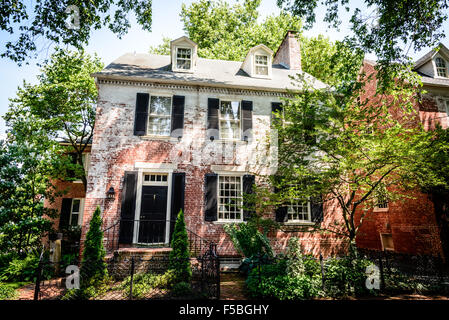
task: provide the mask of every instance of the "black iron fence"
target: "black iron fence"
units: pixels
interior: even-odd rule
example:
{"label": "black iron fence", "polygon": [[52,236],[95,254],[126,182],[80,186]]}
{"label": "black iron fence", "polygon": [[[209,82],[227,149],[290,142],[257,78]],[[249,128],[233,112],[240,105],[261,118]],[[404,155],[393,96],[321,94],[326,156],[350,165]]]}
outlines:
{"label": "black iron fence", "polygon": [[[449,266],[441,257],[435,256],[402,254],[389,251],[370,250],[358,249],[356,255],[324,258],[321,254],[318,258],[306,253],[299,257],[288,257],[284,256],[270,257],[261,254],[249,259],[240,267],[242,271],[246,272],[256,279],[258,290],[262,297],[266,283],[266,276],[274,277],[273,273],[279,276],[282,272],[287,271],[289,266],[302,268],[302,272],[308,273],[312,276],[319,277],[322,291],[328,296],[337,296],[356,295],[362,292],[367,293],[365,289],[373,289],[379,293],[391,294],[412,293],[430,293],[449,294]],[[374,284],[374,277],[378,282],[378,288]],[[368,288],[367,281],[371,281],[371,286]],[[268,272],[266,266],[271,266]],[[273,268],[276,264],[280,268]]]}
{"label": "black iron fence", "polygon": [[[133,244],[135,245],[156,247],[157,246],[165,246],[166,237],[165,236],[166,225],[169,224],[171,232],[175,224],[175,220],[168,220],[146,219],[139,220],[127,219],[119,219],[111,225],[106,227],[103,231],[104,237],[104,244],[107,254],[110,254],[119,249],[121,243],[120,234],[122,230],[127,230],[132,235],[136,233],[137,244]],[[189,249],[192,257],[200,257],[206,253],[211,243],[207,240],[201,237],[190,229],[186,228],[189,241]]]}
{"label": "black iron fence", "polygon": [[[57,264],[41,259],[37,269],[34,296],[34,300],[67,300],[80,299],[103,300],[167,299],[186,298],[220,299],[220,264],[215,245],[210,245],[202,256],[185,259],[170,260],[167,256],[155,256],[148,259],[144,259],[134,256],[118,261],[103,262],[107,272],[103,273],[104,268],[97,263],[87,262],[65,268]],[[178,274],[170,267],[173,262],[187,265],[191,276],[180,279]]]}

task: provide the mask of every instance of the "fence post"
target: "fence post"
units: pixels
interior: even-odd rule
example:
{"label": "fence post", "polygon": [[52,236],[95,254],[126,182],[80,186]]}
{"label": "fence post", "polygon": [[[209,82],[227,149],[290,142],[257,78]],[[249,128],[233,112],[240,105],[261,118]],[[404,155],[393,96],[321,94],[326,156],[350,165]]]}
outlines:
{"label": "fence post", "polygon": [[325,290],[325,279],[324,268],[323,257],[321,253],[320,254],[319,258],[320,262],[321,271],[322,281],[322,288],[324,292]]}
{"label": "fence post", "polygon": [[382,251],[379,252],[379,258],[378,256],[379,261],[380,277],[380,282],[381,280],[380,286],[380,290],[381,292],[384,291],[385,287],[384,271],[383,266],[382,255]]}
{"label": "fence post", "polygon": [[[220,261],[217,253],[215,256],[217,267],[217,271],[216,269],[217,275],[217,298],[219,301],[220,297]],[[216,251],[216,248],[215,249]]]}
{"label": "fence post", "polygon": [[42,270],[42,257],[40,257],[38,265],[36,274],[36,278],[34,294],[34,300],[38,300],[39,298],[40,286]]}
{"label": "fence post", "polygon": [[258,285],[259,289],[259,293],[260,297],[262,295],[261,284],[262,284],[261,277],[261,266],[260,255],[261,257],[260,253],[256,256],[258,256],[258,260],[257,258],[258,264],[258,275],[259,287]]}
{"label": "fence post", "polygon": [[131,271],[130,286],[130,290],[129,299],[132,300],[133,298],[133,279],[135,266],[134,257],[133,255],[131,258]]}

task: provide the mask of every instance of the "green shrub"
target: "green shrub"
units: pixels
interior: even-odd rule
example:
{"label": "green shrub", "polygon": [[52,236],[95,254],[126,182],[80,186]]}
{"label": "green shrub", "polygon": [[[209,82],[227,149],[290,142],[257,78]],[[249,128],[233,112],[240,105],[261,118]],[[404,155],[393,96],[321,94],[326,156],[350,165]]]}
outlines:
{"label": "green shrub", "polygon": [[11,300],[16,298],[17,297],[17,293],[15,289],[11,286],[10,286],[0,283],[0,300]]}
{"label": "green shrub", "polygon": [[237,224],[233,223],[228,225],[224,225],[224,230],[230,237],[235,249],[245,257],[251,257],[255,256],[259,254],[262,255],[266,254],[270,257],[273,257],[273,252],[268,239],[264,234],[259,231],[255,224],[249,223],[241,223]]}
{"label": "green shrub", "polygon": [[184,215],[182,209],[178,214],[173,233],[172,238],[171,246],[172,250],[169,257],[170,261],[169,265],[170,269],[174,270],[176,277],[176,282],[186,281],[184,282],[189,282],[192,276],[190,261],[189,242],[184,219]]}
{"label": "green shrub", "polygon": [[[133,297],[138,298],[142,298],[155,289],[169,289],[173,287],[176,281],[176,274],[174,270],[169,270],[163,274],[139,273],[133,276]],[[131,277],[129,276],[121,283],[120,288],[125,296],[129,296],[130,288]]]}
{"label": "green shrub", "polygon": [[272,258],[265,254],[261,256],[257,255],[256,255],[243,259],[239,267],[239,271],[245,274],[246,275],[248,275],[252,269],[259,266],[260,265],[270,264],[272,262]]}
{"label": "green shrub", "polygon": [[190,296],[192,293],[192,291],[190,283],[184,282],[179,282],[174,285],[171,292],[172,292],[173,296],[179,297],[183,297]]}
{"label": "green shrub", "polygon": [[8,282],[17,281],[33,281],[35,278],[37,267],[38,267],[39,259],[37,256],[32,255],[28,255],[23,259],[14,258],[9,264],[2,272],[0,279],[2,281],[10,281]]}
{"label": "green shrub", "polygon": [[369,294],[373,294],[373,291],[366,288],[366,282],[367,276],[365,272],[367,266],[371,264],[370,260],[362,259],[353,259],[343,258],[339,259],[335,258],[330,258],[325,263],[325,288],[327,296],[336,297],[346,296],[348,295],[355,294],[356,296]]}
{"label": "green shrub", "polygon": [[286,274],[285,265],[276,264],[274,265],[267,265],[261,266],[260,279],[258,268],[254,268],[250,273],[246,282],[249,295],[253,298],[275,299],[282,300],[297,300],[310,299],[320,295],[321,291],[320,287],[321,283],[321,278],[318,276],[311,277],[304,274],[294,277]]}
{"label": "green shrub", "polygon": [[103,244],[103,233],[101,227],[102,226],[101,211],[98,205],[93,214],[85,240],[80,271],[81,281],[81,286],[87,287],[96,281],[100,283],[107,275],[107,266],[105,260],[105,250]]}

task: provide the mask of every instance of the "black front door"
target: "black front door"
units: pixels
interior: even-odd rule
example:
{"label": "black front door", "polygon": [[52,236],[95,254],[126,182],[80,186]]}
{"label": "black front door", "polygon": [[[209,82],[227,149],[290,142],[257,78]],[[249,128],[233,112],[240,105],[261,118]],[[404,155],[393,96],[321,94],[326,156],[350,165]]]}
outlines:
{"label": "black front door", "polygon": [[139,232],[138,243],[164,243],[165,241],[166,218],[167,200],[167,194],[168,186],[142,186],[142,196],[140,217],[139,226]]}

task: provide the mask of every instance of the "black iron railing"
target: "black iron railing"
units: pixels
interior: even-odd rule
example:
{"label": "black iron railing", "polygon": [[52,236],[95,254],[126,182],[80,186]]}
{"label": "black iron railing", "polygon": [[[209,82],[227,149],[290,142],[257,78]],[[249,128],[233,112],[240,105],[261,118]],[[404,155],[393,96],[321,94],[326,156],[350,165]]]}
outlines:
{"label": "black iron railing", "polygon": [[[141,219],[143,220],[125,219],[120,219],[115,222],[103,230],[104,236],[104,244],[107,254],[110,254],[119,249],[121,244],[128,244],[132,243],[132,246],[145,247],[163,247],[167,246],[167,240],[166,236],[167,224],[169,224],[170,235],[168,238],[168,246],[171,241],[171,234],[174,228],[175,220]],[[211,242],[203,238],[191,230],[187,228],[186,229],[189,241],[189,248],[190,252],[193,257],[202,256],[210,247]],[[131,238],[126,241],[120,237],[120,233],[124,231],[125,229]]]}

